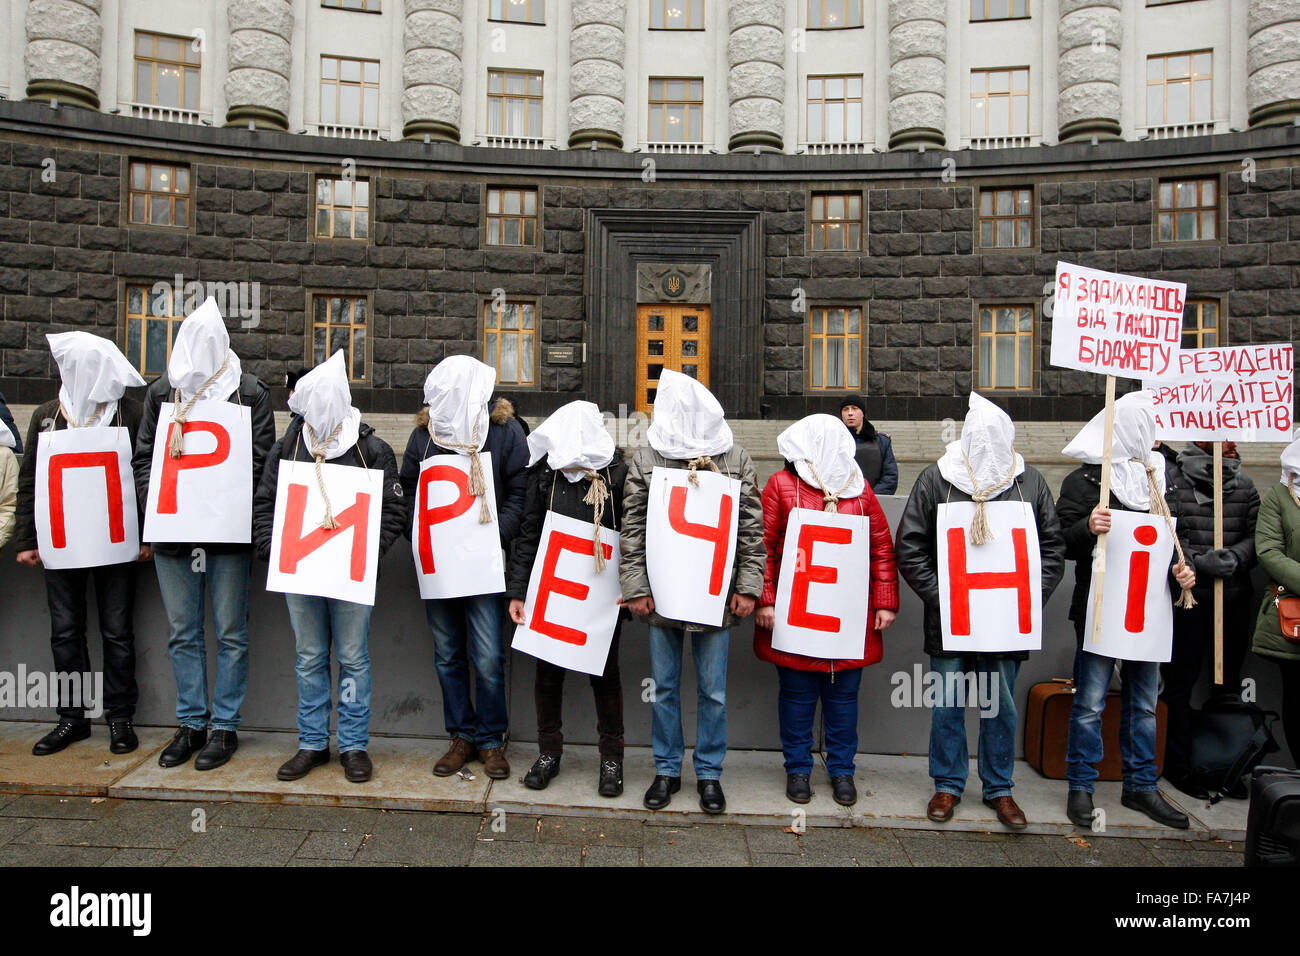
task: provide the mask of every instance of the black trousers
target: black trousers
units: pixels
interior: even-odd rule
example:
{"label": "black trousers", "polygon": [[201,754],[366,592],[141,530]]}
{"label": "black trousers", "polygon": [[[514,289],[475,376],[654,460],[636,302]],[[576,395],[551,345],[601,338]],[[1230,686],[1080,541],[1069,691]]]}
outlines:
{"label": "black trousers", "polygon": [[[135,668],[133,617],[136,565],[132,562],[84,569],[44,570],[51,621],[51,641],[55,670],[60,673],[88,673],[91,669],[86,632],[88,586],[93,582],[98,617],[103,646],[104,680],[104,713],[109,718],[133,716],[138,698]],[[85,689],[82,700],[66,699],[67,687],[59,681],[59,718],[88,723],[84,713]]]}
{"label": "black trousers", "polygon": [[[624,753],[624,732],[621,676],[618,663],[619,643],[622,620],[617,624],[603,675],[589,675],[594,695],[601,760],[623,761]],[[568,670],[539,659],[536,663],[535,696],[539,750],[542,755],[560,756],[563,748],[562,721],[563,685]]]}
{"label": "black trousers", "polygon": [[1282,722],[1285,735],[1291,754],[1293,767],[1300,768],[1300,660],[1290,660],[1274,659],[1280,670],[1282,678]]}
{"label": "black trousers", "polygon": [[[1161,696],[1168,708],[1168,724],[1164,767],[1166,777],[1178,777],[1187,772],[1193,712],[1191,696],[1204,666],[1213,669],[1213,601],[1210,597],[1190,609],[1175,608],[1172,659],[1160,666],[1165,688]],[[1222,685],[1213,685],[1212,692],[1240,693],[1241,683],[1240,672],[1253,630],[1258,602],[1246,596],[1224,601],[1224,680]]]}

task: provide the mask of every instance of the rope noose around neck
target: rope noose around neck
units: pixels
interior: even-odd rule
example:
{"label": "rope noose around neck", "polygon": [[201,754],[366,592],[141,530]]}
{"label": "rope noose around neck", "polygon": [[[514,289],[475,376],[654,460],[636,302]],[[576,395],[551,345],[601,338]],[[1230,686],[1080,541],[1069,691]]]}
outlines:
{"label": "rope noose around neck", "polygon": [[973,469],[964,451],[962,451],[962,457],[972,484],[972,500],[976,505],[975,515],[969,531],[971,544],[978,546],[985,544],[992,536],[987,520],[985,504],[989,499],[996,496],[1014,480],[1016,467],[1016,457],[1013,449],[1009,472],[1001,481],[983,488],[979,487],[975,480]]}
{"label": "rope noose around neck", "polygon": [[823,495],[823,512],[834,513],[838,512],[838,499],[853,483],[852,473],[842,488],[835,492],[830,492],[812,460],[805,458],[804,460],[808,465]]}
{"label": "rope noose around neck", "polygon": [[465,451],[470,459],[470,469],[467,490],[470,495],[478,498],[480,503],[479,524],[491,523],[491,513],[486,497],[486,485],[481,463],[478,439],[479,425],[477,418],[474,424],[470,442],[453,442],[440,440],[434,431],[432,417],[429,418],[428,431],[434,443],[444,448],[461,449]]}
{"label": "rope noose around neck", "polygon": [[[1138,463],[1144,467],[1149,486],[1150,508],[1151,513],[1162,516],[1173,540],[1180,564],[1187,565],[1184,553],[1176,533],[1168,505],[1159,489],[1155,474],[1155,468],[1146,461],[1137,457],[1133,457],[1129,460]],[[1195,607],[1197,603],[1191,590],[1180,585],[1181,595],[1175,603],[1176,607],[1187,609]]]}
{"label": "rope noose around neck", "polygon": [[584,472],[590,480],[590,485],[583,499],[583,503],[593,506],[593,515],[592,519],[594,527],[593,536],[594,569],[596,573],[602,573],[607,565],[600,536],[601,524],[606,502],[610,496],[609,490],[599,472],[593,469],[588,469]]}
{"label": "rope noose around neck", "polygon": [[108,402],[103,402],[99,403],[89,418],[81,422],[74,420],[63,404],[59,402],[58,408],[70,428],[80,428],[87,427],[92,423],[98,421],[109,404]]}
{"label": "rope noose around neck", "polygon": [[180,401],[180,388],[175,388],[174,393],[175,406],[173,413],[173,424],[168,445],[168,453],[171,458],[178,459],[183,456],[183,428],[194,405],[203,395],[225,372],[229,366],[230,352],[228,351],[224,361],[215,373],[206,380],[189,400],[182,405]]}
{"label": "rope noose around neck", "polygon": [[344,423],[340,421],[324,441],[318,442],[315,432],[305,420],[303,426],[309,437],[314,464],[318,487],[325,504],[325,515],[319,527],[329,530],[335,529],[338,525],[332,511],[332,506],[324,484],[321,466],[325,459],[325,453],[328,447],[338,436]]}
{"label": "rope noose around neck", "polygon": [[697,474],[697,469],[703,467],[708,467],[715,473],[721,474],[716,464],[710,455],[704,455],[689,460],[687,463],[689,471],[688,482],[694,487],[699,488],[699,482]]}

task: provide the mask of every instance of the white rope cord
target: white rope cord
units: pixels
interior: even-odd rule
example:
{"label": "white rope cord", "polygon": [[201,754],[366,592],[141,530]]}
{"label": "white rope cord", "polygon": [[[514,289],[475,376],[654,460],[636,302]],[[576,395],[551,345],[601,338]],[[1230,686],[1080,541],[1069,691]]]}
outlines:
{"label": "white rope cord", "polygon": [[491,523],[491,513],[486,498],[486,486],[480,456],[478,438],[478,421],[475,422],[470,442],[450,442],[439,439],[433,430],[432,418],[427,428],[433,441],[442,448],[464,449],[470,459],[470,471],[467,491],[473,496],[479,498],[480,504],[479,524]]}
{"label": "white rope cord", "polygon": [[1015,455],[1013,451],[1010,469],[1005,479],[981,489],[976,483],[973,470],[963,450],[962,458],[971,480],[973,491],[971,498],[976,504],[975,516],[969,531],[971,543],[976,546],[983,545],[991,538],[991,530],[988,525],[985,506],[985,502],[998,494],[1014,480],[1016,464]]}
{"label": "white rope cord", "polygon": [[[1150,509],[1151,513],[1163,516],[1174,543],[1180,564],[1186,565],[1186,559],[1177,536],[1167,502],[1159,489],[1155,474],[1155,468],[1141,458],[1134,457],[1129,460],[1142,464],[1146,472],[1150,491]],[[1189,609],[1197,605],[1190,589],[1184,587],[1174,606]]]}
{"label": "white rope cord", "polygon": [[325,451],[338,435],[343,425],[342,420],[338,423],[328,437],[323,442],[318,442],[314,430],[304,421],[303,426],[308,435],[315,466],[315,471],[319,489],[325,504],[325,516],[320,526],[328,530],[337,528],[337,522],[332,513],[332,506],[324,484],[321,466],[325,458]]}
{"label": "white rope cord", "polygon": [[174,400],[176,404],[173,413],[174,428],[172,430],[168,447],[168,453],[171,458],[181,458],[183,454],[183,427],[193,406],[203,395],[224,373],[228,367],[231,353],[227,352],[226,357],[219,369],[211,376],[203,384],[188,401],[181,405],[180,400],[180,389],[174,389]]}

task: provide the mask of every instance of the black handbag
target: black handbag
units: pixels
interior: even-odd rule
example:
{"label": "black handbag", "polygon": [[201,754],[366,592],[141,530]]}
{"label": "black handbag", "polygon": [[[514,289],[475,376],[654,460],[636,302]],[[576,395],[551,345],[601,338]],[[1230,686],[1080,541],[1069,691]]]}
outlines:
{"label": "black handbag", "polygon": [[1188,756],[1188,780],[1211,792],[1210,803],[1217,803],[1226,796],[1245,797],[1243,778],[1252,772],[1267,755],[1279,749],[1270,727],[1279,717],[1276,712],[1263,710],[1253,703],[1244,702],[1233,693],[1211,697],[1199,711],[1194,711]]}

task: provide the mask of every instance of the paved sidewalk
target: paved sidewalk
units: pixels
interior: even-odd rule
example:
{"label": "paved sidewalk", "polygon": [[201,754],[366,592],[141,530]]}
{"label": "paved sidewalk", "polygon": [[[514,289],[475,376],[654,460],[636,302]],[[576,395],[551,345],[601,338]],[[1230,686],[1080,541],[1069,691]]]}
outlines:
{"label": "paved sidewalk", "polygon": [[1241,866],[1242,844],[1216,840],[1195,841],[952,831],[810,827],[801,835],[785,827],[732,824],[697,825],[519,813],[467,814],[242,803],[214,803],[0,794],[0,866],[633,866]]}

